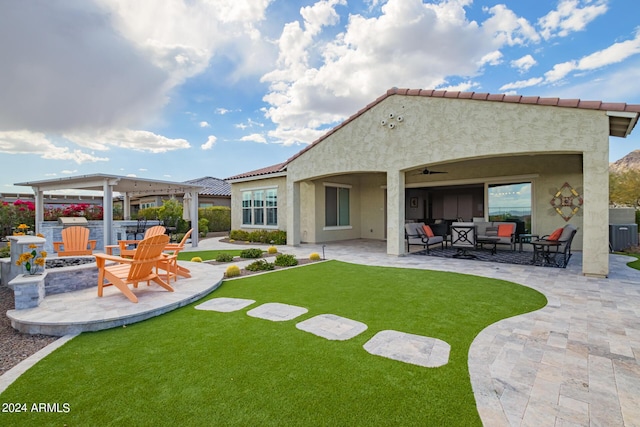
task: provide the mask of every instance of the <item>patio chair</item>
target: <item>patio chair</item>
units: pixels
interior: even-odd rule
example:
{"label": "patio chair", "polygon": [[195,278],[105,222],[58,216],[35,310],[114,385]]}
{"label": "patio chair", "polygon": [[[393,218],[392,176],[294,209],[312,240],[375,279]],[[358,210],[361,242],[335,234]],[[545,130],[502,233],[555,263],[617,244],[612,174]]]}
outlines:
{"label": "patio chair", "polygon": [[459,258],[463,258],[472,259],[477,257],[468,251],[470,250],[474,250],[477,244],[476,237],[476,227],[474,223],[470,222],[454,222],[451,227],[451,247],[458,251],[452,257]]}
{"label": "patio chair", "polygon": [[[129,287],[130,283],[136,288],[141,281],[148,284],[152,281],[169,291],[174,292],[173,288],[159,277],[157,267],[158,262],[164,259],[163,251],[170,238],[165,235],[155,235],[139,242],[138,248],[134,251],[133,258],[126,258],[105,254],[95,254],[98,270],[98,297],[103,297],[103,287],[112,285],[119,289],[131,302],[137,303],[138,299]],[[114,261],[118,264],[107,266],[105,261]]]}
{"label": "patio chair", "polygon": [[58,256],[68,256],[91,255],[96,245],[96,240],[89,240],[90,232],[89,228],[78,226],[72,226],[62,230],[61,235],[62,241],[53,242],[54,251],[57,252]]}
{"label": "patio chair", "polygon": [[426,249],[428,255],[431,246],[439,244],[444,251],[444,236],[439,236],[434,234],[430,227],[421,222],[418,223],[409,223],[405,224],[405,237],[407,244],[407,251],[410,252],[410,246],[420,246]]}
{"label": "patio chair", "polygon": [[[556,266],[565,269],[572,255],[571,250],[572,240],[577,232],[577,228],[571,224],[568,224],[563,227],[556,230],[550,235],[544,235],[539,239],[531,242],[534,250],[533,260],[535,264],[542,261],[544,265]],[[556,244],[558,245],[549,245],[549,243]]]}
{"label": "patio chair", "polygon": [[167,272],[166,273],[168,283],[172,277],[177,281],[178,276],[189,278],[191,277],[190,270],[177,264],[177,254],[184,249],[187,241],[190,237],[194,229],[190,229],[184,236],[180,242],[181,243],[169,243],[164,247],[164,252],[171,252],[171,254],[167,254],[166,259],[159,262],[157,267]]}
{"label": "patio chair", "polygon": [[[117,245],[105,245],[105,250],[107,254],[112,254],[113,248],[118,248],[120,252],[120,257],[132,257],[136,249],[137,244],[141,243],[141,240],[119,240]],[[154,226],[146,230],[142,240],[158,235],[164,235],[166,231],[165,227],[157,225],[159,226]]]}

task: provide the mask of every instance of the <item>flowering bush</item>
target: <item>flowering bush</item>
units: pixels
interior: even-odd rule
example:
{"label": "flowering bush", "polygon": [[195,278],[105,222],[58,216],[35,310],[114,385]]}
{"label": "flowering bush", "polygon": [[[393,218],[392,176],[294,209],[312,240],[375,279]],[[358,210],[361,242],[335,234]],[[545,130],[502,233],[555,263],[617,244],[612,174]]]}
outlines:
{"label": "flowering bush", "polygon": [[78,204],[72,204],[65,207],[47,207],[44,211],[44,219],[47,221],[54,221],[61,217],[85,217],[89,220],[103,220],[103,207],[86,203],[80,203]]}
{"label": "flowering bush", "polygon": [[44,268],[46,260],[47,252],[43,251],[37,252],[37,245],[32,244],[28,247],[33,250],[30,252],[26,252],[21,254],[16,261],[16,266],[23,266],[27,273],[32,275],[37,273]]}

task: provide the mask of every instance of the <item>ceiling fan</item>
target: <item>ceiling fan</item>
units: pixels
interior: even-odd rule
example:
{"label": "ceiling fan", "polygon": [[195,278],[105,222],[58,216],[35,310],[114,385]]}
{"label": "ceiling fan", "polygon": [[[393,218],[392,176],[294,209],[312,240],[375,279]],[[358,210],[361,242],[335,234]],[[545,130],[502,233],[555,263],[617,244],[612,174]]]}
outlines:
{"label": "ceiling fan", "polygon": [[425,168],[420,171],[418,171],[414,174],[417,175],[423,175],[440,174],[447,173],[449,172],[443,171],[439,171],[431,170],[427,168]]}

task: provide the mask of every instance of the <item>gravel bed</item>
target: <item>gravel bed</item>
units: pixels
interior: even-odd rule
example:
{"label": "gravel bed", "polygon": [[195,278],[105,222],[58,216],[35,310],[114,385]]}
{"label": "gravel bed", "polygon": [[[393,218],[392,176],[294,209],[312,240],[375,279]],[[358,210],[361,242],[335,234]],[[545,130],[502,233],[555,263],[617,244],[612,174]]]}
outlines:
{"label": "gravel bed", "polygon": [[58,337],[24,334],[17,331],[11,327],[10,319],[6,316],[6,312],[14,308],[14,299],[13,290],[5,286],[0,286],[0,376],[25,359],[58,339]]}

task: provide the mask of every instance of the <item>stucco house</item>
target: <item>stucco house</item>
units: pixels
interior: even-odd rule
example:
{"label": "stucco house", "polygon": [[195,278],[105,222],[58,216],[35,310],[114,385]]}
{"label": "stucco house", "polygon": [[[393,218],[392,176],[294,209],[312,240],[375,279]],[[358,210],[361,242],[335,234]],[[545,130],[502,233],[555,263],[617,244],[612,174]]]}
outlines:
{"label": "stucco house", "polygon": [[640,105],[566,99],[497,95],[483,93],[401,89],[393,88],[285,162],[228,178],[232,191],[232,229],[279,229],[287,231],[287,244],[292,245],[361,238],[386,239],[388,254],[401,256],[405,253],[404,224],[409,219],[458,218],[467,219],[489,217],[492,190],[520,183],[530,195],[530,232],[545,235],[570,222],[579,229],[572,247],[583,252],[583,274],[601,277],[608,275],[608,196],[609,136],[626,137],[633,129],[640,113]]}

